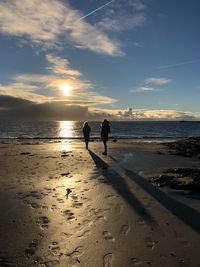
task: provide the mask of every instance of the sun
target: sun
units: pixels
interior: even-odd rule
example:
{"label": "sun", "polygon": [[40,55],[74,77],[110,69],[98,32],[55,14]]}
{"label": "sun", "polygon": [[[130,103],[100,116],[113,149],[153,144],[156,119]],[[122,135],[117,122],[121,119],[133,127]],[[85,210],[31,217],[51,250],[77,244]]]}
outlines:
{"label": "sun", "polygon": [[72,86],[66,83],[59,85],[59,89],[63,92],[64,95],[69,95],[69,94],[73,88]]}

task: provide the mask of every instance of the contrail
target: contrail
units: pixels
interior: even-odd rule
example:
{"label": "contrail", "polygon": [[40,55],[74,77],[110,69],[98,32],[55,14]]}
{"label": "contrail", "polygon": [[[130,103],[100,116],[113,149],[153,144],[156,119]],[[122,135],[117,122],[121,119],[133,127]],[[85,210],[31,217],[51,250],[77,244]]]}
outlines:
{"label": "contrail", "polygon": [[179,66],[190,64],[198,62],[200,62],[200,59],[195,60],[187,61],[186,61],[173,64],[165,65],[157,67],[159,69],[167,68]]}
{"label": "contrail", "polygon": [[101,9],[115,1],[116,0],[112,0],[107,3],[101,6],[89,13],[80,18],[79,21],[84,19],[97,11]]}

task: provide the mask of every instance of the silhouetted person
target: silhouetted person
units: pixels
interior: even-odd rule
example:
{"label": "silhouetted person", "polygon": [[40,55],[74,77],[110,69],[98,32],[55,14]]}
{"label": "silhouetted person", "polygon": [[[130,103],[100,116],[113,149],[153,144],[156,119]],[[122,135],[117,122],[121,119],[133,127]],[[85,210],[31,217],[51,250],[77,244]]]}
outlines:
{"label": "silhouetted person", "polygon": [[89,122],[85,122],[83,126],[83,134],[85,142],[86,148],[87,150],[88,148],[88,146],[90,134],[91,129],[88,123]]}
{"label": "silhouetted person", "polygon": [[101,138],[103,142],[104,146],[104,150],[106,150],[101,154],[106,155],[107,155],[107,146],[108,136],[110,132],[110,128],[109,121],[108,121],[105,119],[102,124],[101,131]]}

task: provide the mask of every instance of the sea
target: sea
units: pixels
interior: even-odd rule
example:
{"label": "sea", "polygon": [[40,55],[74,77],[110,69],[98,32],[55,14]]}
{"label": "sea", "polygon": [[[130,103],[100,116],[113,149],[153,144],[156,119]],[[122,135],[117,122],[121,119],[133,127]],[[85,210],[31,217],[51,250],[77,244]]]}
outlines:
{"label": "sea", "polygon": [[[184,138],[200,136],[200,122],[196,121],[111,121],[110,124],[111,130],[110,139],[117,139],[130,140],[138,142],[145,141],[149,142],[153,141],[160,142],[180,139]],[[26,140],[33,141],[35,140],[48,141],[67,139],[82,139],[82,132],[83,122],[73,121],[56,121],[54,122],[0,122],[0,142],[5,143],[11,140],[21,142]],[[96,139],[100,139],[101,122],[93,121],[89,123],[91,130],[91,138]]]}

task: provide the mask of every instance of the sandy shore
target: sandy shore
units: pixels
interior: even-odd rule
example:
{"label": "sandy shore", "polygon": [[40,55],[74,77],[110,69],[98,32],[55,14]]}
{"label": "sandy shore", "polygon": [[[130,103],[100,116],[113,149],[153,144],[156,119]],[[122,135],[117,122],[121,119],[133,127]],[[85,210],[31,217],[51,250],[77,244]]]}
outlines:
{"label": "sandy shore", "polygon": [[86,151],[82,142],[72,142],[28,145],[6,144],[0,145],[0,266],[33,266],[37,267],[70,266],[104,267],[155,266],[176,266],[195,267],[200,266],[200,255],[199,251],[200,237],[200,205],[198,197],[187,196],[167,189],[154,187],[147,178],[162,173],[166,168],[185,167],[200,168],[200,160],[167,154],[165,148],[162,144],[144,143],[109,143],[109,156],[102,156],[102,144],[98,142],[90,143],[90,151]]}

